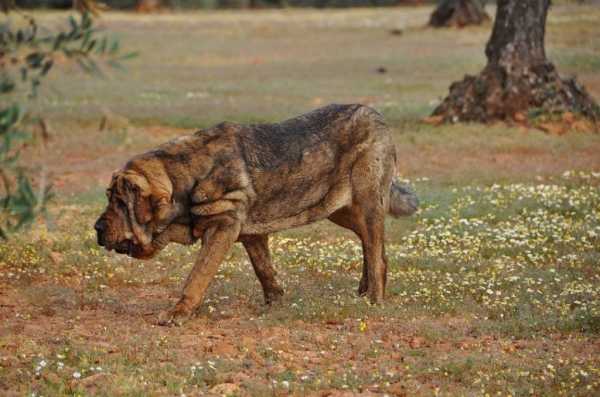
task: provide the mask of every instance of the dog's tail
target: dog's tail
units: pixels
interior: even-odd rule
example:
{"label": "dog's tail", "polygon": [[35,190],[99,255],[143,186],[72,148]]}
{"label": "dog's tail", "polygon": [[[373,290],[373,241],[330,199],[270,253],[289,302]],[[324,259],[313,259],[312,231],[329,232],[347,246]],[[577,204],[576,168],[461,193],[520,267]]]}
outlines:
{"label": "dog's tail", "polygon": [[395,218],[412,215],[417,211],[419,202],[418,198],[415,192],[409,187],[394,180],[390,189],[390,197],[389,214]]}

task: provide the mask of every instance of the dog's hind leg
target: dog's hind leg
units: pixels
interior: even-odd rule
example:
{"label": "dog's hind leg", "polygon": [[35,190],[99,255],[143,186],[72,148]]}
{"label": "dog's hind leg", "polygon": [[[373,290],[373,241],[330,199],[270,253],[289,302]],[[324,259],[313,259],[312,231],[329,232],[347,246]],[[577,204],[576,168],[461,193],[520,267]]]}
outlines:
{"label": "dog's hind leg", "polygon": [[350,207],[344,207],[331,214],[328,219],[338,225],[353,231],[361,240],[363,252],[363,259],[362,276],[359,284],[358,291],[359,295],[367,295],[370,301],[374,303],[383,300],[385,291],[386,276],[387,268],[387,259],[384,249],[384,223],[385,215],[379,214],[371,217],[361,214],[362,210],[357,210]]}
{"label": "dog's hind leg", "polygon": [[248,254],[256,275],[262,286],[266,305],[275,301],[280,299],[283,295],[284,291],[278,284],[275,278],[277,274],[271,263],[268,244],[268,235],[247,235],[239,236],[238,240],[243,244]]}
{"label": "dog's hind leg", "polygon": [[[385,293],[385,287],[387,279],[387,257],[385,253],[384,238],[385,213],[374,217],[366,226],[368,233],[364,239],[363,247],[363,253],[365,257],[366,270],[363,269],[363,279],[367,274],[368,289],[364,292],[372,303],[383,301]],[[364,279],[360,282],[364,285]]]}
{"label": "dog's hind leg", "polygon": [[[358,236],[361,241],[363,252],[363,254],[365,249],[361,232],[360,224],[356,221],[356,216],[349,207],[344,207],[331,214],[327,219],[338,225],[354,232]],[[361,295],[365,294],[368,288],[368,284],[367,267],[364,255],[363,256],[363,273],[358,290],[358,294]]]}

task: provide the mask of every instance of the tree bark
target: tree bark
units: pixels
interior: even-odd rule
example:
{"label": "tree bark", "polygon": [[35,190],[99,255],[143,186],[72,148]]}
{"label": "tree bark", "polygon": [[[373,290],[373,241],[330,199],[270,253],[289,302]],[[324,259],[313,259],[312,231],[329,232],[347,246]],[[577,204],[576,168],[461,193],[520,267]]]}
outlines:
{"label": "tree bark", "polygon": [[470,0],[444,0],[435,10],[430,17],[429,26],[436,27],[463,27],[473,25],[479,25],[486,21],[490,20],[489,16],[483,11],[483,7],[479,7]]}
{"label": "tree bark", "polygon": [[485,122],[496,119],[514,119],[520,121],[542,114],[554,114],[568,111],[581,114],[595,121],[600,117],[600,107],[574,78],[566,78],[560,75],[552,63],[547,60],[544,48],[544,38],[547,11],[550,5],[550,0],[499,0],[493,31],[485,49],[488,62],[486,67],[476,76],[466,75],[463,81],[453,83],[450,87],[450,92],[441,105],[434,110],[433,115],[456,121],[476,121]]}

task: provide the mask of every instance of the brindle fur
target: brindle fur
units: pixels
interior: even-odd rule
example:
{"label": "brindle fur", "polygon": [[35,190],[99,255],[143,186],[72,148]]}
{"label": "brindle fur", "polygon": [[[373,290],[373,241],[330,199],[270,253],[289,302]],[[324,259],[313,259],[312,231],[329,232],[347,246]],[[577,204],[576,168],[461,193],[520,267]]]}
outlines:
{"label": "brindle fur", "polygon": [[241,125],[224,123],[188,136],[183,136],[133,158],[114,175],[107,191],[109,204],[95,225],[100,245],[142,259],[154,258],[169,242],[185,244],[202,243],[199,255],[185,283],[181,298],[160,323],[179,323],[197,308],[207,287],[233,243],[241,242],[246,250],[268,303],[280,298],[283,294],[269,256],[268,234],[308,224],[325,218],[356,233],[363,244],[363,272],[358,291],[374,302],[383,300],[386,280],[387,262],[384,247],[384,221],[387,214],[397,217],[410,215],[416,211],[418,203],[416,195],[410,188],[394,181],[396,172],[395,148],[387,127],[378,112],[361,105],[330,105],[299,117],[276,124]]}

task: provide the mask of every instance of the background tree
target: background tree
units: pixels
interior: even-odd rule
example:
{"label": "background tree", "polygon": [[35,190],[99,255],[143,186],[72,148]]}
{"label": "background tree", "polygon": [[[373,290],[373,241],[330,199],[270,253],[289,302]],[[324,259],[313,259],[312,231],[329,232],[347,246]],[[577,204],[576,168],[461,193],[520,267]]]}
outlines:
{"label": "background tree", "polygon": [[482,6],[480,7],[470,0],[443,0],[434,11],[430,17],[429,26],[436,27],[463,27],[473,25],[479,25],[486,21],[490,20],[488,15],[484,10],[486,0],[482,1]]}
{"label": "background tree", "polygon": [[[0,18],[0,95],[6,96],[4,103],[12,103],[7,106],[0,106],[0,237],[6,238],[9,231],[31,226],[39,216],[44,216],[49,223],[47,204],[52,197],[51,184],[46,179],[44,170],[35,167],[31,157],[41,151],[52,135],[52,130],[42,118],[33,116],[22,101],[27,97],[31,100],[37,99],[40,85],[51,69],[57,56],[76,62],[87,74],[102,75],[96,60],[101,59],[113,67],[123,68],[120,62],[137,54],[133,53],[119,55],[117,35],[110,38],[92,27],[93,22],[87,10],[95,11],[90,0],[81,0],[78,8],[84,11],[79,19],[72,16],[68,19],[70,27],[40,38],[40,28],[33,17],[17,13],[8,14],[11,2],[3,2],[5,13]],[[21,87],[28,89],[27,95],[18,92]],[[34,184],[34,174],[40,175]]]}
{"label": "background tree", "polygon": [[547,11],[550,5],[550,0],[499,0],[493,31],[485,50],[488,61],[487,66],[476,76],[466,75],[463,81],[453,83],[450,87],[450,93],[434,111],[433,116],[443,116],[444,119],[486,122],[495,119],[512,119],[523,121],[541,114],[560,114],[568,111],[580,114],[595,121],[600,118],[600,107],[574,78],[567,78],[559,74],[553,64],[547,60],[544,48],[544,40]]}

